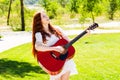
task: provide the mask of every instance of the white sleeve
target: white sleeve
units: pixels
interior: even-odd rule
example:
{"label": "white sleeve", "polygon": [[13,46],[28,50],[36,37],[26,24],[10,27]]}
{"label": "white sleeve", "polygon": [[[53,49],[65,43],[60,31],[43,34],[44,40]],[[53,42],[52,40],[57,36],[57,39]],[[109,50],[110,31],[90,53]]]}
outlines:
{"label": "white sleeve", "polygon": [[38,33],[35,33],[36,42],[42,42],[42,36],[40,32],[36,32]]}

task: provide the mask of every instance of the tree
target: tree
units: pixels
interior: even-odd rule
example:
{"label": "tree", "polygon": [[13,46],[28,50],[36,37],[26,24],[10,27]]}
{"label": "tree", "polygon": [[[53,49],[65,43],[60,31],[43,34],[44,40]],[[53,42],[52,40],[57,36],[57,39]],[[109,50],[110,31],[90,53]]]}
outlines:
{"label": "tree", "polygon": [[109,7],[108,11],[109,17],[110,20],[114,20],[114,16],[113,18],[115,12],[117,9],[117,0],[109,0]]}
{"label": "tree", "polygon": [[79,4],[79,0],[70,0],[70,11],[73,12],[78,13]]}
{"label": "tree", "polygon": [[11,8],[12,0],[10,0],[9,8],[8,13],[7,21],[7,25],[9,25],[9,21]]}
{"label": "tree", "polygon": [[48,6],[49,8],[50,2],[50,0],[39,0],[40,5],[41,5],[47,10],[45,11],[49,11]]}
{"label": "tree", "polygon": [[40,0],[39,2],[44,8],[46,10],[49,17],[51,19],[55,18],[56,15],[57,17],[57,9],[58,9],[60,4],[58,4],[58,2],[54,0],[50,1],[51,0]]}
{"label": "tree", "polygon": [[23,0],[20,0],[21,6],[21,23],[22,29],[20,30],[25,31],[25,27],[24,14],[24,5]]}
{"label": "tree", "polygon": [[85,2],[83,4],[83,10],[87,12],[88,13],[90,13],[94,24],[95,20],[94,12],[95,13],[97,12],[94,10],[96,6],[97,3],[98,5],[99,1],[100,0],[85,0]]}

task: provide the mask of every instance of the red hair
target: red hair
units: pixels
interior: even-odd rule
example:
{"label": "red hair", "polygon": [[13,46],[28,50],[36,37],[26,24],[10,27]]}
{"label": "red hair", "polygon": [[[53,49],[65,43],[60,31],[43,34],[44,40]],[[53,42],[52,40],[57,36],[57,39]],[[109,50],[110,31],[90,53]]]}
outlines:
{"label": "red hair", "polygon": [[[41,17],[41,13],[40,12],[36,14],[35,13],[33,20],[32,34],[32,51],[34,56],[36,56],[37,52],[37,50],[35,48],[35,40],[36,42],[35,36],[36,31],[37,32],[41,32],[42,36],[43,43],[47,42],[46,41],[46,36],[49,36],[50,38],[50,34],[46,33],[42,24]],[[56,29],[49,23],[48,25],[49,29],[49,31],[53,34],[54,34],[60,38],[61,36],[62,38],[61,32]]]}

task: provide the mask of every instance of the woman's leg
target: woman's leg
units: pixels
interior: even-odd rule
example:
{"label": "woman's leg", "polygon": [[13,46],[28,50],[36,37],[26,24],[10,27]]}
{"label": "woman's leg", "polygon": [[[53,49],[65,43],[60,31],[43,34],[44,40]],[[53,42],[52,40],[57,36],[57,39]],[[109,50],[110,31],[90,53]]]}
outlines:
{"label": "woman's leg", "polygon": [[61,77],[57,78],[53,77],[50,77],[50,80],[62,80]]}
{"label": "woman's leg", "polygon": [[54,79],[57,80],[61,80],[61,78],[57,78],[59,79]]}
{"label": "woman's leg", "polygon": [[67,72],[61,76],[61,80],[69,80],[70,75],[70,71]]}
{"label": "woman's leg", "polygon": [[70,71],[67,71],[67,72],[63,74],[60,78],[54,79],[56,78],[52,78],[49,80],[69,80],[70,75]]}

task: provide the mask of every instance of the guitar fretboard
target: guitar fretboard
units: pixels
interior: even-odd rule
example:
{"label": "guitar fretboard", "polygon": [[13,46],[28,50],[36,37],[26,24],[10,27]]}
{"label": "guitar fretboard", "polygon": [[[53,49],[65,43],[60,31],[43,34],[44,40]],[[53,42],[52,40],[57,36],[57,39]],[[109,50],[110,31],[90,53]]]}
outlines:
{"label": "guitar fretboard", "polygon": [[64,46],[65,50],[66,49],[72,45],[74,43],[80,38],[88,32],[86,30],[82,32],[82,33],[75,37],[75,38],[65,45]]}
{"label": "guitar fretboard", "polygon": [[98,28],[98,24],[96,23],[94,23],[94,24],[90,26],[80,34],[77,36],[75,38],[65,45],[64,46],[65,49],[67,49],[80,38],[87,33],[87,30],[92,30],[96,28],[97,26]]}

